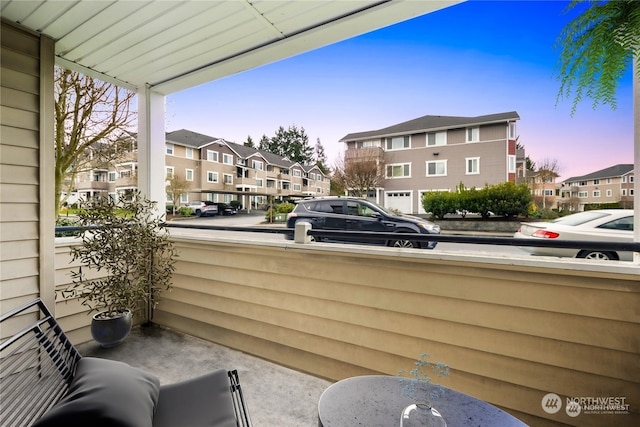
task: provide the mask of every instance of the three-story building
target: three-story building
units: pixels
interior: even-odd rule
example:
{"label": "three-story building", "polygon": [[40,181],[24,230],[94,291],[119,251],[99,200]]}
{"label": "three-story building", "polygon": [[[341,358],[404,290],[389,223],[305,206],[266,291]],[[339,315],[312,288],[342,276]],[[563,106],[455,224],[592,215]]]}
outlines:
{"label": "three-story building", "polygon": [[516,123],[520,118],[516,111],[475,117],[425,116],[377,130],[348,134],[339,141],[346,143],[345,162],[356,161],[363,157],[371,158],[372,149],[384,165],[385,175],[383,185],[369,193],[369,197],[389,208],[396,209],[406,213],[425,214],[421,201],[423,193],[430,191],[455,191],[461,184],[467,188],[496,184],[508,181],[515,182],[519,163],[524,162],[524,151],[519,157],[516,148]]}
{"label": "three-story building", "polygon": [[[188,182],[188,189],[180,196],[180,204],[186,204],[193,201],[229,202],[236,199],[246,208],[261,208],[266,206],[272,197],[281,199],[328,195],[330,190],[330,179],[317,165],[304,165],[271,153],[195,132],[183,129],[166,133],[165,158],[166,174],[167,178],[177,175]],[[78,175],[76,185],[81,199],[87,199],[108,194],[116,198],[124,197],[136,188],[137,172],[137,152],[134,148],[126,157],[110,166],[88,170]],[[172,202],[170,195],[167,195],[167,204]]]}

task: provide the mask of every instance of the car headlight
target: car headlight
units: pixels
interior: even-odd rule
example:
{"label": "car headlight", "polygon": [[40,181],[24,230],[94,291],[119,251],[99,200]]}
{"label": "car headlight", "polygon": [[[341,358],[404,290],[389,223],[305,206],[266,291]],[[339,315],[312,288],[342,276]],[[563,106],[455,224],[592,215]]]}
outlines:
{"label": "car headlight", "polygon": [[440,234],[441,230],[439,225],[434,224],[418,223],[419,227],[423,228],[431,234]]}

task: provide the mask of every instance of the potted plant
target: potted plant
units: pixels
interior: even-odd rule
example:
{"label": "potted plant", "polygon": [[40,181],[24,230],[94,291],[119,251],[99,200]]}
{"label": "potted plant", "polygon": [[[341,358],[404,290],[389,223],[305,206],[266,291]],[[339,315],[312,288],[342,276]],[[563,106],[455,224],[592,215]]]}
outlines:
{"label": "potted plant", "polygon": [[79,212],[77,225],[88,229],[81,235],[81,243],[71,249],[72,261],[80,261],[80,267],[72,272],[72,285],[61,291],[63,298],[78,298],[83,305],[97,312],[93,317],[91,329],[93,338],[103,346],[113,346],[124,340],[130,331],[133,317],[138,311],[147,308],[147,320],[151,320],[153,310],[159,299],[160,292],[172,289],[171,278],[177,253],[167,233],[164,222],[155,209],[155,203],[135,192],[130,199],[116,202],[110,198],[96,200],[85,204]]}

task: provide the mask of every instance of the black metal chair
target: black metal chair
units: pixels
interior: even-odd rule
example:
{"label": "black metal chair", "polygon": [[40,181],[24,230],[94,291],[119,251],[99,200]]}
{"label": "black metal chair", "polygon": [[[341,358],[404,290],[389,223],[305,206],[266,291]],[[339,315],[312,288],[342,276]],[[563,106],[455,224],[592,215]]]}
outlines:
{"label": "black metal chair", "polygon": [[[0,330],[3,334],[0,348],[0,425],[4,427],[15,426],[30,426],[42,417],[67,395],[73,382],[81,355],[72,344],[48,309],[40,299],[36,299],[0,316]],[[224,426],[251,427],[251,422],[240,385],[237,371],[228,371],[220,369],[199,377],[173,384],[159,386],[159,393],[153,416],[153,427],[208,426]],[[15,329],[28,323],[28,327],[23,327],[11,336],[5,336],[8,330]]]}

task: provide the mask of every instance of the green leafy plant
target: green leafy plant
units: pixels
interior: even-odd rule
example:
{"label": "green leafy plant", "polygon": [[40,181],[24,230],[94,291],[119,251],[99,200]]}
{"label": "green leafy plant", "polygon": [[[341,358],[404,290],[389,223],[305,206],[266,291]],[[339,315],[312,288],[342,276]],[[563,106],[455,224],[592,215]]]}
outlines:
{"label": "green leafy plant", "polygon": [[77,270],[72,271],[72,284],[60,292],[64,298],[78,298],[82,305],[89,307],[93,311],[105,311],[105,318],[128,309],[135,313],[144,303],[154,306],[158,302],[160,292],[171,289],[172,285],[171,278],[177,253],[166,231],[164,222],[155,209],[155,203],[136,193],[127,201],[115,202],[109,198],[87,203],[78,213],[78,220],[76,225],[89,228],[82,234],[80,244],[71,249],[72,261],[79,261],[81,265]]}
{"label": "green leafy plant", "polygon": [[422,396],[420,390],[420,383],[428,384],[433,382],[433,376],[440,377],[449,375],[450,369],[447,364],[440,362],[431,362],[427,359],[431,356],[427,353],[422,353],[419,358],[414,363],[414,368],[409,371],[409,376],[416,381],[408,381],[405,377],[405,372],[403,369],[397,374],[402,377],[401,381],[403,385],[403,394],[417,402],[424,401],[431,402],[444,395],[445,389],[441,384],[432,383],[436,387],[429,389],[429,396]]}

